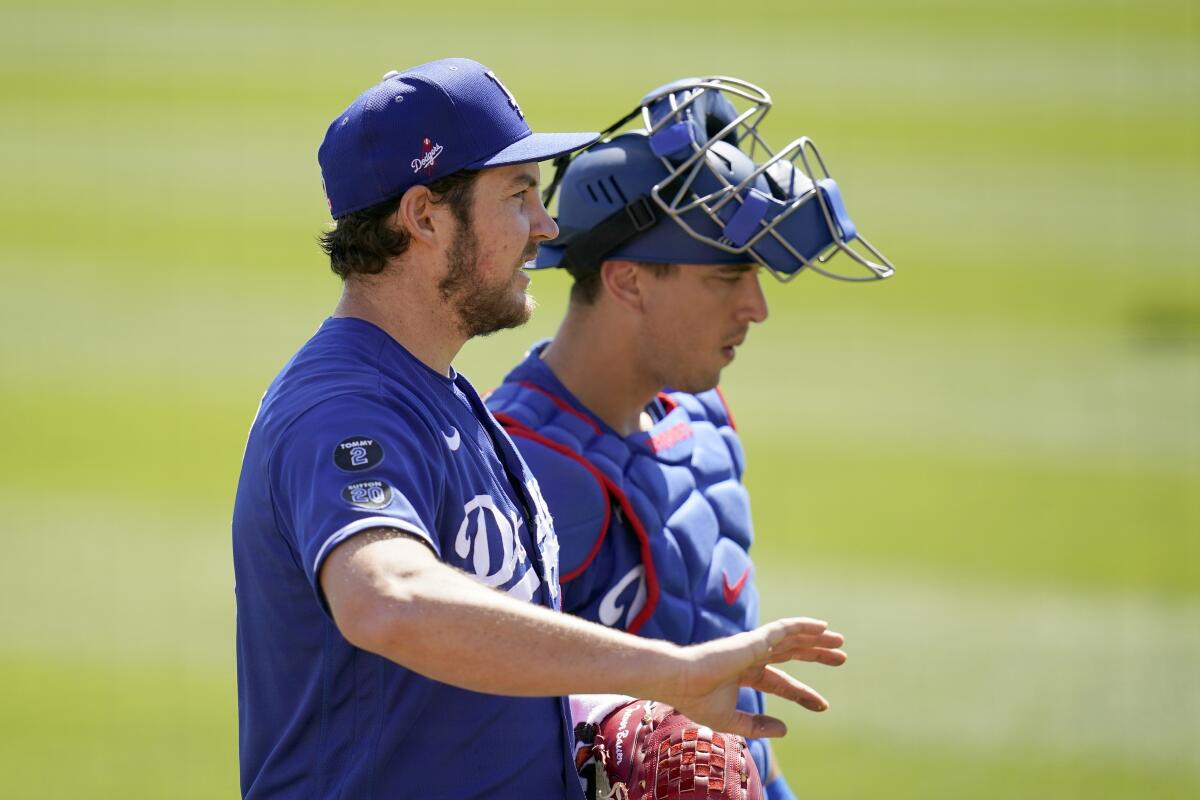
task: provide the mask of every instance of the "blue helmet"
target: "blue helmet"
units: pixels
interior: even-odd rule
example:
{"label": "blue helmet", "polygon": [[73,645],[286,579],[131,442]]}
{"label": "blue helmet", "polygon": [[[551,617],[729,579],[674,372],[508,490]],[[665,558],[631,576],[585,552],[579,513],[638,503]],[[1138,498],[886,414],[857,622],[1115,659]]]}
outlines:
{"label": "blue helmet", "polygon": [[[732,264],[757,262],[785,282],[807,268],[844,280],[870,280],[890,277],[894,267],[858,233],[814,143],[804,136],[775,154],[756,129],[772,103],[765,91],[747,82],[725,77],[683,79],[656,89],[645,97],[638,108],[604,132],[609,135],[639,114],[645,127],[608,137],[576,155],[561,157],[544,201],[548,203],[559,189],[558,238],[540,247],[536,267],[563,267],[578,276],[597,269],[603,260],[613,258],[662,263]],[[840,252],[860,267],[858,275],[834,272],[825,265]],[[856,241],[870,256],[864,255],[853,245]]]}

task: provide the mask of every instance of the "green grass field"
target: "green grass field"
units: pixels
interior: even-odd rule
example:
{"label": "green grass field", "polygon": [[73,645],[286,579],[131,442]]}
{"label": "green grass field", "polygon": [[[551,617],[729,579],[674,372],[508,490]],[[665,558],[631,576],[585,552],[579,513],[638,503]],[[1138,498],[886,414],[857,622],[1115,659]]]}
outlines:
{"label": "green grass field", "polygon": [[[805,133],[819,143],[861,230],[899,266],[894,280],[862,287],[811,276],[767,288],[772,318],[753,333],[723,382],[748,449],[765,614],[821,614],[847,635],[851,661],[839,672],[797,669],[833,702],[824,717],[784,711],[793,731],[777,748],[801,798],[1192,798],[1200,795],[1200,6],[1193,0],[1048,0],[718,4],[572,6],[539,1],[497,11],[492,4],[153,3],[145,1],[7,6],[1,28],[0,357],[0,513],[6,537],[0,565],[0,796],[18,798],[236,797],[236,717],[229,517],[243,441],[262,389],[331,308],[338,289],[313,241],[327,220],[314,153],[329,120],[382,72],[450,54],[475,57],[497,70],[538,129],[594,129],[609,123],[651,87],[688,74],[730,73],[765,85],[778,102],[766,125],[775,144]],[[493,385],[533,339],[552,333],[568,288],[563,275],[536,276],[540,313],[529,327],[468,345],[457,365],[481,387]]]}

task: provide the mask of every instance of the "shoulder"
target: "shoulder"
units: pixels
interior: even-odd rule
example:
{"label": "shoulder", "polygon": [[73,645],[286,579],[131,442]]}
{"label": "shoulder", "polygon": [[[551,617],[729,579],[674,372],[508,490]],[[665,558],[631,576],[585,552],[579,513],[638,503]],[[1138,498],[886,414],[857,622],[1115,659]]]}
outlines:
{"label": "shoulder", "polygon": [[327,320],[325,324],[295,353],[271,383],[263,397],[256,425],[276,434],[323,406],[346,397],[368,398],[378,395],[380,384],[379,356],[380,342],[350,327],[334,325],[339,320]]}
{"label": "shoulder", "polygon": [[308,462],[330,456],[341,469],[353,472],[372,467],[386,459],[411,464],[430,462],[446,449],[439,445],[436,424],[424,408],[403,397],[382,397],[378,391],[345,387],[341,392],[320,397],[279,423],[270,439],[270,460],[276,468],[285,462]]}
{"label": "shoulder", "polygon": [[373,389],[365,392],[345,392],[325,398],[308,409],[297,421],[305,426],[322,425],[333,423],[341,424],[343,420],[367,420],[397,431],[412,432],[416,437],[436,433],[436,419],[427,400],[415,394],[390,392],[385,395]]}
{"label": "shoulder", "polygon": [[706,456],[705,463],[711,463],[713,458],[723,461],[728,458],[732,463],[735,474],[740,478],[745,468],[745,455],[733,417],[725,398],[718,387],[698,394],[671,392],[667,397],[686,410],[697,434],[695,454]]}
{"label": "shoulder", "polygon": [[508,429],[521,428],[536,432],[544,437],[566,444],[576,451],[581,451],[588,442],[602,433],[600,426],[590,417],[559,396],[533,382],[517,381],[507,381],[487,397],[487,405],[499,422]]}
{"label": "shoulder", "polygon": [[671,401],[685,408],[692,420],[707,420],[719,428],[724,427],[736,430],[736,424],[725,398],[719,387],[707,391],[697,394],[691,394],[683,392],[670,392],[667,396]]}

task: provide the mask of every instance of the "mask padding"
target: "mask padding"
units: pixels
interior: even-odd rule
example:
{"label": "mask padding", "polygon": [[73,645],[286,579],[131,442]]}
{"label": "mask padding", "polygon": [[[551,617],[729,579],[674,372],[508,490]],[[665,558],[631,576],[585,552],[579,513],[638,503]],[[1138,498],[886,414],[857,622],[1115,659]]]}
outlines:
{"label": "mask padding", "polygon": [[[706,118],[706,135],[709,140],[714,139],[720,131],[730,124],[737,116],[737,111],[727,98],[717,92],[706,92],[706,98],[711,97]],[[737,129],[730,131],[719,140],[736,146],[738,142]]]}
{"label": "mask padding", "polygon": [[764,171],[763,176],[766,180],[769,190],[774,198],[781,201],[786,201],[788,197],[782,188],[772,175],[768,171]]}
{"label": "mask padding", "polygon": [[[678,114],[679,121],[660,129],[651,138],[651,143],[656,155],[680,162],[692,153],[692,146],[703,148],[738,117],[737,109],[721,92],[712,90],[686,90],[662,97],[650,106],[650,118],[655,124],[669,115]],[[737,129],[733,129],[718,139],[736,147],[738,143]],[[699,94],[681,112],[671,111],[671,99],[682,105],[695,94]]]}

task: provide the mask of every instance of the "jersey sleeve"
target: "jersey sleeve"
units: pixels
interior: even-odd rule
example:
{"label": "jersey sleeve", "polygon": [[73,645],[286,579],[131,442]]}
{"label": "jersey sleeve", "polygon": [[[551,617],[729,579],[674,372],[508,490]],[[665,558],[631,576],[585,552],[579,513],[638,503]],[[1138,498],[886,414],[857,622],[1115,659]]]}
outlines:
{"label": "jersey sleeve", "polygon": [[314,590],[321,597],[318,578],[323,561],[337,545],[359,532],[374,528],[394,528],[420,539],[442,558],[436,523],[444,490],[445,465],[438,461],[445,446],[439,448],[427,423],[410,409],[387,406],[372,397],[346,396],[324,401],[306,412],[285,430],[268,466],[272,497],[279,529],[290,541]]}

